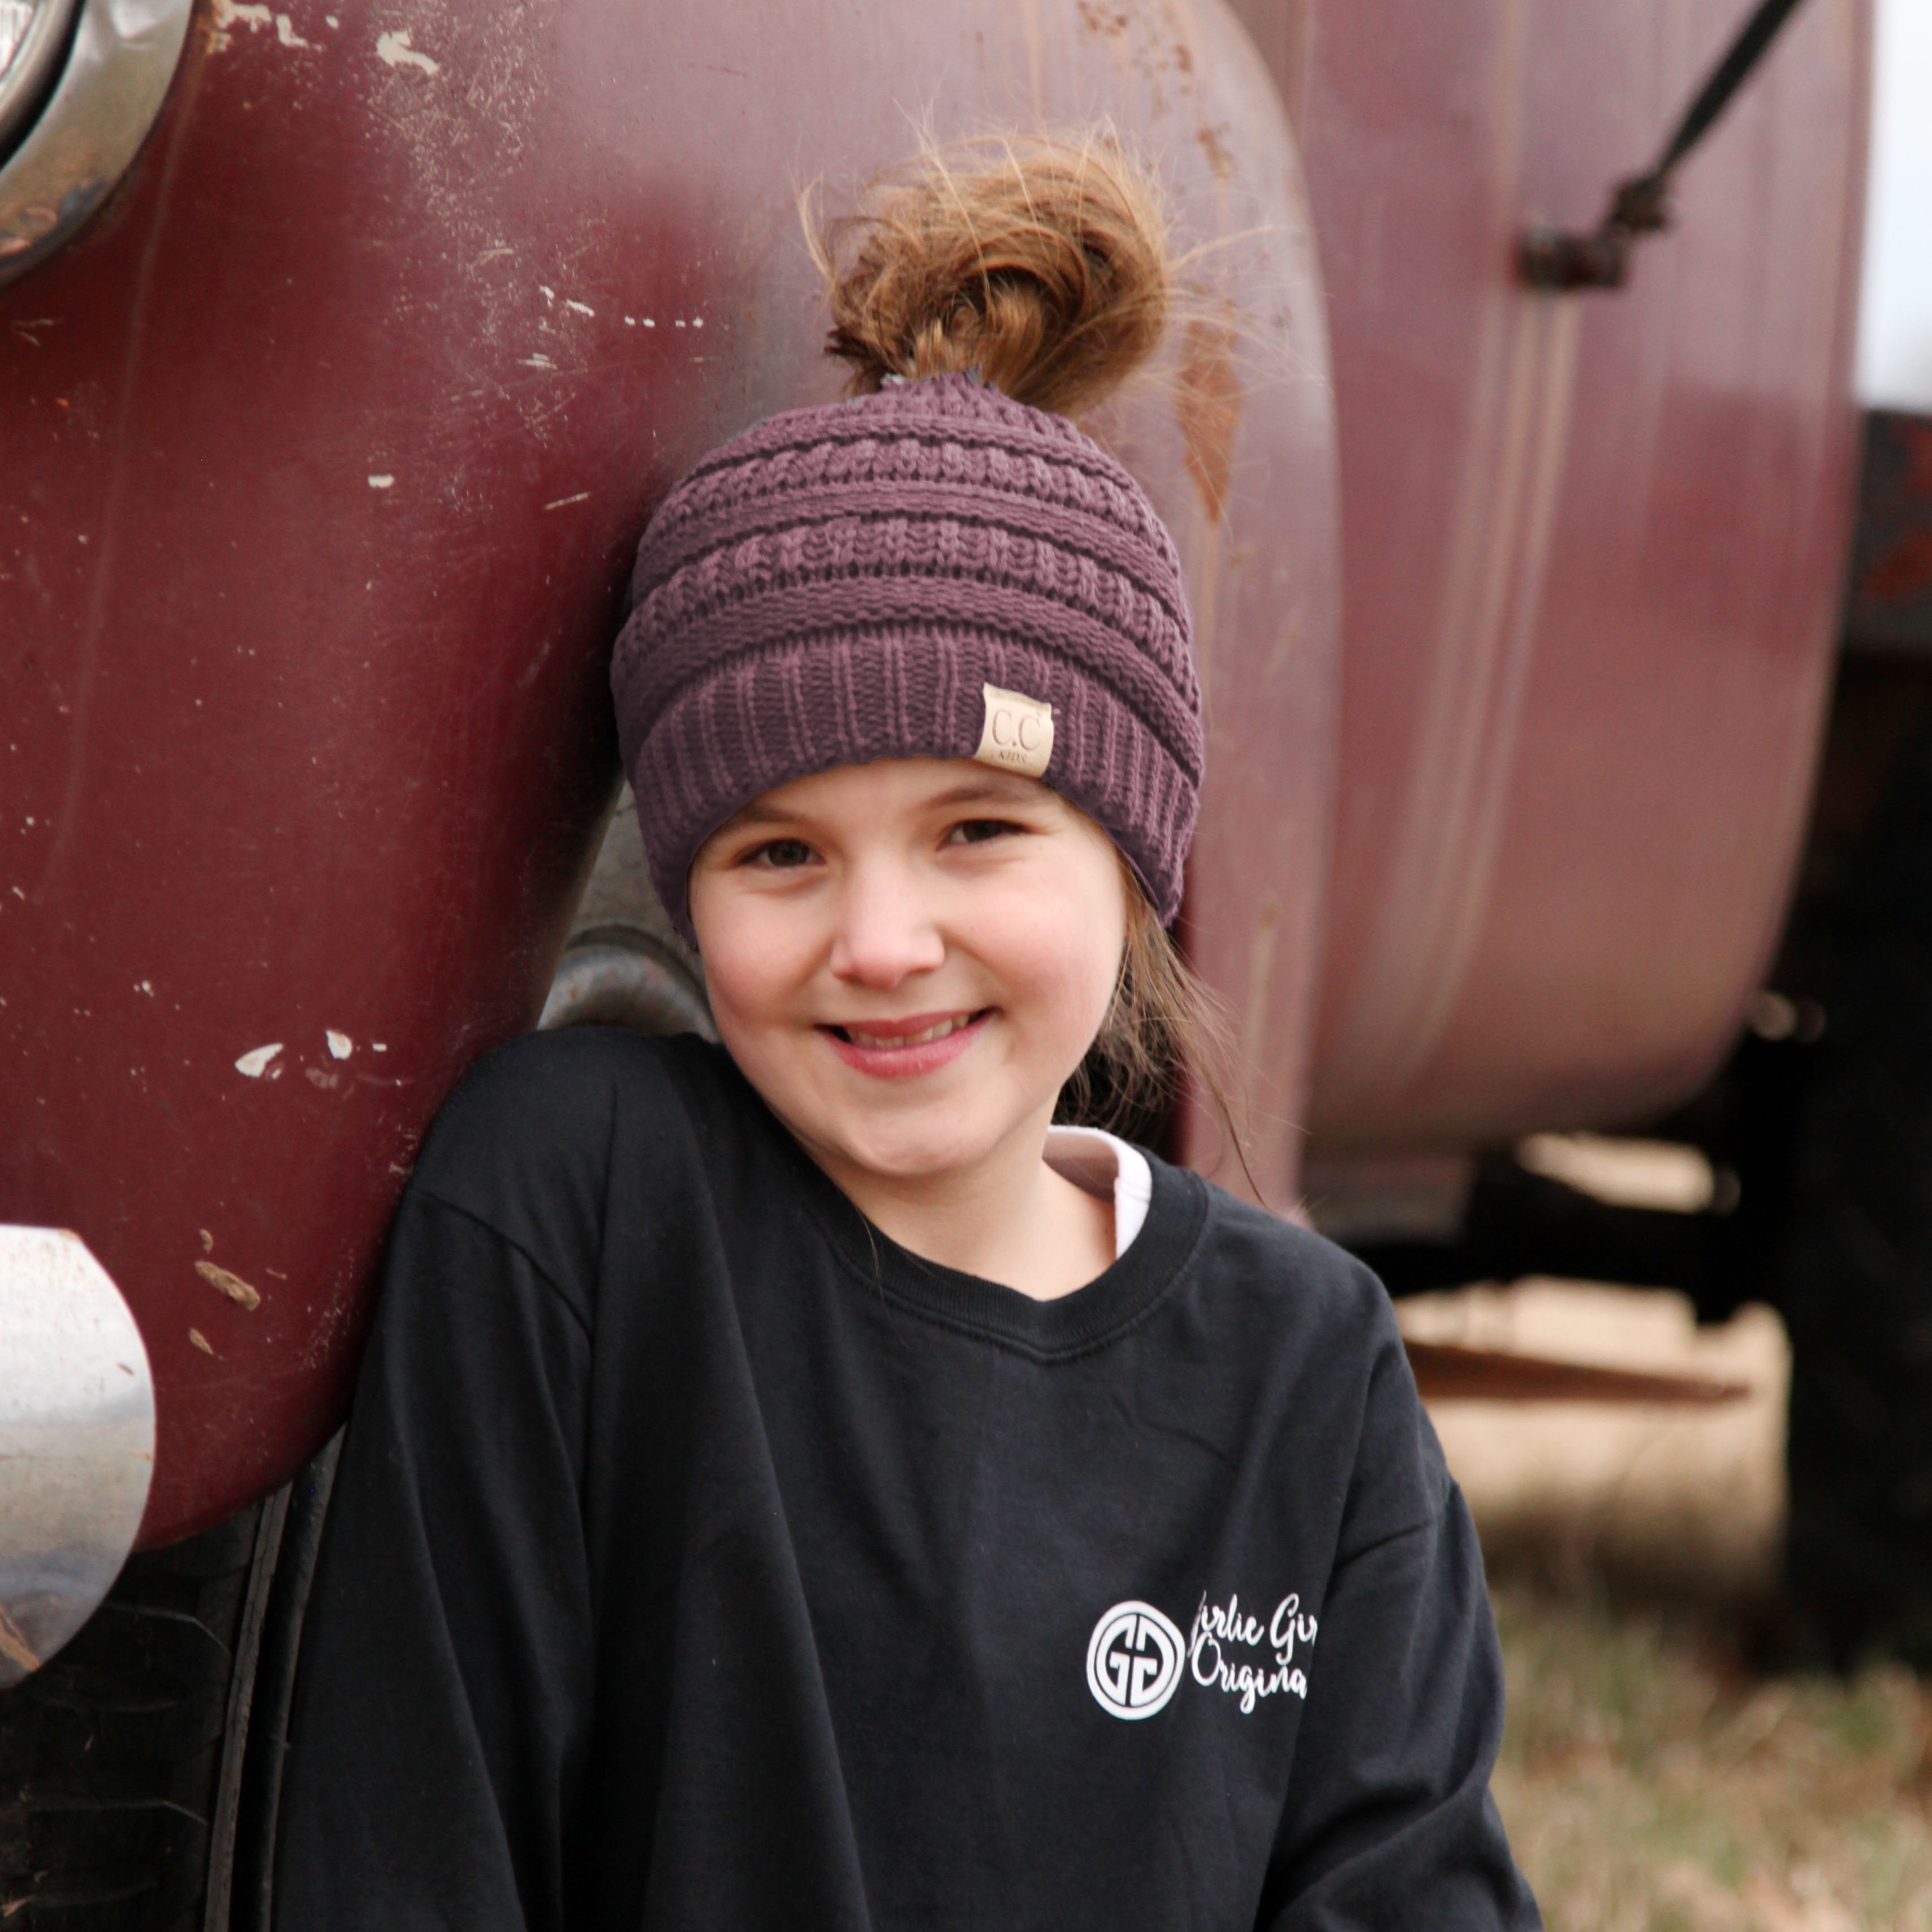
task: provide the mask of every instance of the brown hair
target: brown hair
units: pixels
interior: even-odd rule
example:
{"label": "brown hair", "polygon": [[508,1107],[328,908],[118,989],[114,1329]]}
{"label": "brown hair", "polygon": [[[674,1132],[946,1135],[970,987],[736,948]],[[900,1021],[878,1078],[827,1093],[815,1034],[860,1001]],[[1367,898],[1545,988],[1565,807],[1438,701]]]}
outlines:
{"label": "brown hair", "polygon": [[1172,278],[1162,200],[1154,178],[1103,131],[1073,135],[994,138],[943,149],[929,141],[905,167],[874,182],[856,215],[826,226],[817,223],[808,200],[802,210],[809,246],[824,277],[832,320],[826,350],[850,365],[850,393],[871,393],[886,380],[976,370],[984,382],[1022,403],[1073,417],[1105,398],[1155,347],[1168,316]]}
{"label": "brown hair", "polygon": [[1218,1000],[1189,966],[1123,859],[1127,891],[1127,927],[1119,976],[1107,1016],[1081,1065],[1062,1089],[1054,1118],[1062,1123],[1100,1126],[1147,1142],[1160,1142],[1184,1081],[1196,1083],[1220,1124],[1250,1187],[1259,1193],[1247,1165],[1242,1085],[1234,1069],[1232,1039]]}
{"label": "brown hair", "polygon": [[[872,393],[886,380],[970,371],[1018,401],[1075,418],[1115,390],[1156,347],[1175,302],[1174,274],[1161,195],[1154,178],[1104,130],[1069,135],[995,137],[943,149],[928,140],[906,166],[875,182],[855,216],[821,226],[806,196],[800,211],[832,316],[826,351],[850,365],[849,393]],[[1124,859],[1130,915],[1120,975],[1102,1028],[1060,1096],[1056,1118],[1160,1140],[1184,1080],[1192,1080],[1210,1104],[1245,1174],[1247,1165],[1228,1034],[1212,994],[1190,970]]]}

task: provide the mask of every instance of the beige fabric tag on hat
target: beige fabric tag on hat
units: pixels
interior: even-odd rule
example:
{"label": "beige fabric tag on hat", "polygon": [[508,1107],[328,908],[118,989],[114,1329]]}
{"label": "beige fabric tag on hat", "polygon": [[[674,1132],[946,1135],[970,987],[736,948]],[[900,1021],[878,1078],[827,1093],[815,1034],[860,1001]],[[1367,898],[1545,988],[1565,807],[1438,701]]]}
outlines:
{"label": "beige fabric tag on hat", "polygon": [[986,684],[982,686],[986,710],[981,739],[974,759],[1022,776],[1038,778],[1045,773],[1054,746],[1054,726],[1052,706],[1029,697]]}

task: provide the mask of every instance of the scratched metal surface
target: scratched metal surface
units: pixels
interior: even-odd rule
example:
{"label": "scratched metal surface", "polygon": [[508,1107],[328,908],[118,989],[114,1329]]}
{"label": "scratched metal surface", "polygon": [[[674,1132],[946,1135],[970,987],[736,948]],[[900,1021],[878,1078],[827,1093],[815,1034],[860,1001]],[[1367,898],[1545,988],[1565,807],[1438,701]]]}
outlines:
{"label": "scratched metal surface", "polygon": [[[1187,238],[1244,236],[1196,265],[1203,313],[1174,340],[1189,401],[1156,382],[1103,424],[1175,523],[1201,602],[1214,761],[1190,906],[1195,955],[1234,1004],[1251,1055],[1284,1094],[1301,1088],[1330,770],[1336,518],[1325,343],[1295,160],[1276,98],[1219,6],[808,4],[784,11],[674,0],[657,5],[290,0],[286,8],[220,3],[199,16],[173,94],[126,189],[76,244],[0,297],[0,1217],[79,1231],[136,1310],[157,1382],[159,1465],[142,1540],[162,1541],[214,1520],[284,1478],[327,1436],[345,1403],[382,1233],[425,1120],[464,1064],[536,1018],[613,782],[602,677],[626,560],[656,494],[707,445],[772,410],[832,393],[791,193],[808,176],[840,185],[907,151],[922,112],[940,133],[1105,113],[1162,156]],[[1292,1191],[1294,1142],[1277,1124],[1261,1149],[1268,1191]]]}
{"label": "scratched metal surface", "polygon": [[1780,923],[1811,782],[1845,560],[1853,427],[1848,372],[1862,166],[1868,27],[1862,0],[1810,0],[1679,178],[1676,228],[1639,248],[1631,286],[1618,294],[1538,298],[1513,286],[1511,239],[1526,221],[1594,224],[1612,182],[1646,164],[1747,8],[1743,0],[1240,0],[1302,137],[1328,290],[1342,480],[1345,644],[1338,813],[1312,1123],[1324,1149],[1447,1147],[1640,1114],[1694,1088],[1730,1038]]}

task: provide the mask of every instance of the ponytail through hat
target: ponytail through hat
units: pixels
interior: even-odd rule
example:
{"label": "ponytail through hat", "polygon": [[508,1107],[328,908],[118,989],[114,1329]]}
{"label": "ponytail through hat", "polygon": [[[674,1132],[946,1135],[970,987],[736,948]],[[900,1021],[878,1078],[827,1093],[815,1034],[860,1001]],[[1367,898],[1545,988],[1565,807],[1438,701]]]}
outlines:
{"label": "ponytail through hat", "polygon": [[849,220],[821,229],[804,208],[808,243],[824,277],[832,322],[826,352],[850,364],[851,394],[874,393],[886,380],[972,373],[1018,402],[1075,419],[1113,392],[1158,344],[1172,299],[1165,217],[1154,183],[1110,141],[1096,134],[1076,140],[1009,140],[969,145],[982,164],[968,171],[929,145],[900,177],[877,184],[865,209]]}

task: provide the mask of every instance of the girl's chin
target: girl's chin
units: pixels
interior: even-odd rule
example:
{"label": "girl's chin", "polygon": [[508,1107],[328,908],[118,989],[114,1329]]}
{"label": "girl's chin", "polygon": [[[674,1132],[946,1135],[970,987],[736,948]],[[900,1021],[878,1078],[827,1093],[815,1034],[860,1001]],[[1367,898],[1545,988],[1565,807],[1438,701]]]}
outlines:
{"label": "girl's chin", "polygon": [[955,1126],[932,1133],[881,1137],[874,1133],[833,1133],[827,1138],[842,1161],[879,1180],[897,1183],[936,1182],[974,1168],[991,1154],[998,1142],[994,1136],[975,1137],[962,1141]]}
{"label": "girl's chin", "polygon": [[974,1119],[956,1104],[907,1111],[897,1119],[882,1122],[875,1114],[835,1106],[813,1109],[814,1118],[793,1123],[802,1138],[826,1154],[835,1166],[893,1186],[937,1182],[970,1172],[995,1156],[1015,1123],[1005,1118],[983,1121]]}

